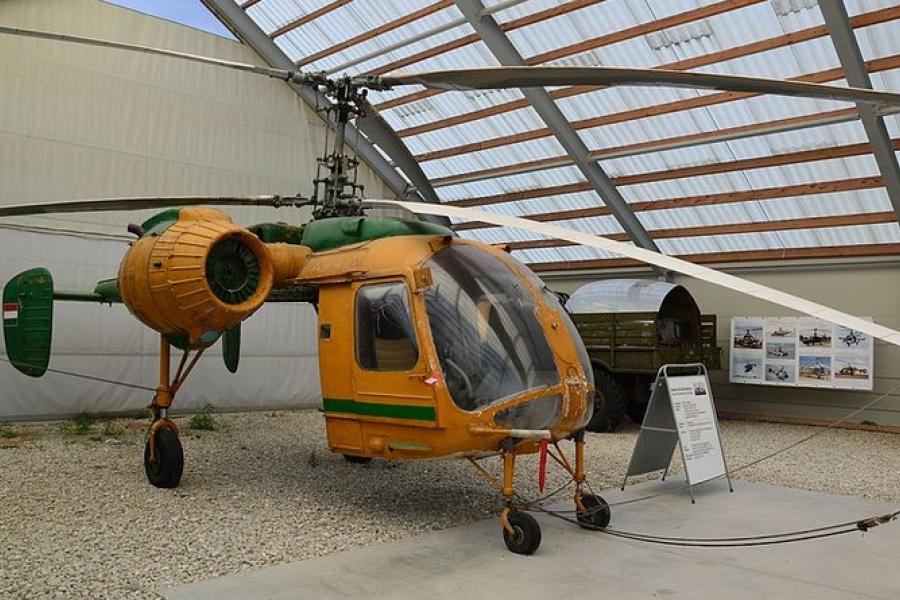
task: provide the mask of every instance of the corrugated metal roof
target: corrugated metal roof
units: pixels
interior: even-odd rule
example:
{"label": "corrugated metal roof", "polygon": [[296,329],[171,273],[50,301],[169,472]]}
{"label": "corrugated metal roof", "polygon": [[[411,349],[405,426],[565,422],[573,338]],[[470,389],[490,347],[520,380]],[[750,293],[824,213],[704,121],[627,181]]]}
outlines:
{"label": "corrugated metal roof", "polygon": [[[709,103],[714,92],[666,88],[608,88],[558,99],[557,103],[591,151],[617,150],[630,155],[600,160],[601,167],[614,178],[697,167],[700,172],[666,180],[619,184],[620,193],[630,203],[724,194],[879,176],[873,156],[864,154],[704,174],[713,165],[807,151],[823,152],[868,141],[859,121],[809,127],[801,130],[638,153],[635,145],[794,118],[803,118],[848,108],[848,103],[761,96]],[[619,37],[547,64],[644,66],[685,65],[692,70],[780,78],[798,77],[837,69],[840,64],[815,0],[770,0],[716,13],[718,0],[607,0],[506,32],[523,57],[532,57],[612,33]],[[566,155],[554,136],[536,133],[545,126],[535,111],[526,106],[403,137],[414,155],[449,150],[449,156],[420,163],[432,180]],[[863,187],[833,193],[642,211],[636,214],[647,229],[674,229],[881,212],[892,210],[884,188]],[[894,222],[871,225],[660,239],[657,244],[668,253],[695,253],[900,242],[900,229]],[[292,59],[300,60],[433,4],[433,0],[355,0],[274,39]],[[441,93],[381,111],[388,123],[398,131],[440,122],[523,99],[518,90]],[[442,201],[473,199],[583,182],[581,171],[570,165],[525,173],[495,176],[436,188]],[[462,14],[451,5],[313,61],[304,68],[330,69],[457,20]],[[517,216],[604,206],[602,199],[591,191],[486,204],[483,209]],[[882,15],[878,23],[855,30],[865,60],[884,59],[900,54],[900,21]],[[268,33],[327,4],[327,0],[262,0],[247,12]],[[484,43],[476,40],[402,67],[406,71],[497,65]],[[474,33],[466,23],[347,68],[350,73],[368,72]],[[532,263],[607,256],[585,248],[564,247],[516,251],[516,255]],[[550,0],[527,0],[499,12],[495,17],[501,24],[560,5]],[[622,232],[616,221],[608,215],[560,223],[597,234]],[[466,230],[464,236],[492,242],[528,240],[528,235],[502,228]],[[850,16],[896,8],[896,0],[846,0]],[[871,75],[875,88],[900,91],[900,68],[888,68]],[[703,7],[710,15],[663,29],[648,24]],[[369,95],[375,105],[423,89],[412,87]],[[657,115],[662,104],[688,100],[702,105]],[[890,136],[900,137],[900,115],[885,117]],[[494,139],[523,135],[522,141],[498,143]],[[465,149],[459,147],[482,143],[498,147]],[[639,35],[621,34],[643,24]]]}

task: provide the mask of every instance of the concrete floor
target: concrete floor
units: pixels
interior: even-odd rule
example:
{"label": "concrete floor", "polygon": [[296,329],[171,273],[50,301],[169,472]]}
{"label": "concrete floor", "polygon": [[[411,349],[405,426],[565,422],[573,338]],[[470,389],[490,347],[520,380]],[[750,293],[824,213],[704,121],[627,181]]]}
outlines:
{"label": "concrete floor", "polygon": [[[884,525],[865,534],[855,533],[821,540],[756,548],[728,549],[677,548],[624,540],[542,516],[543,543],[537,553],[527,558],[506,551],[497,519],[394,542],[174,588],[163,593],[168,600],[226,600],[250,598],[273,600],[385,598],[399,600],[474,599],[572,597],[576,594],[620,600],[657,597],[698,597],[758,600],[762,597],[781,600],[854,598],[895,599],[900,597],[900,578],[896,570],[896,557],[900,551],[900,521]],[[692,506],[682,483],[673,480],[629,486],[625,492],[606,490],[603,495],[612,503],[665,490],[673,493],[644,501],[614,507],[611,527],[625,531],[676,536],[705,537],[743,536],[808,528],[892,512],[896,507],[882,503],[738,481],[733,495],[721,481],[697,488],[697,504]],[[558,507],[571,509],[568,502]]]}

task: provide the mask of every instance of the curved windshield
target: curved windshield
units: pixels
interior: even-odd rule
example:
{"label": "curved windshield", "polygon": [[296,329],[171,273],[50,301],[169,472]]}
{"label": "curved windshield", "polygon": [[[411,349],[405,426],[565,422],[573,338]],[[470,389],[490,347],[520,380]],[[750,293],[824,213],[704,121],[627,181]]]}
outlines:
{"label": "curved windshield", "polygon": [[560,382],[553,354],[536,315],[537,303],[516,276],[501,260],[475,247],[460,245],[442,249],[425,263],[431,269],[433,284],[425,290],[425,303],[433,338],[445,381],[455,403],[464,410],[475,410],[523,392],[551,386]]}
{"label": "curved windshield", "polygon": [[595,384],[593,369],[590,357],[570,313],[565,307],[565,302],[569,295],[559,292],[553,291],[532,271],[526,265],[519,265],[528,280],[541,291],[549,307],[557,312],[565,325],[576,347],[580,364],[587,380],[593,385]]}
{"label": "curved windshield", "polygon": [[594,381],[593,367],[592,367],[589,355],[569,312],[565,309],[564,305],[559,295],[544,285],[542,290],[548,305],[559,313],[561,319],[566,326],[576,348],[580,364],[587,380],[593,385]]}

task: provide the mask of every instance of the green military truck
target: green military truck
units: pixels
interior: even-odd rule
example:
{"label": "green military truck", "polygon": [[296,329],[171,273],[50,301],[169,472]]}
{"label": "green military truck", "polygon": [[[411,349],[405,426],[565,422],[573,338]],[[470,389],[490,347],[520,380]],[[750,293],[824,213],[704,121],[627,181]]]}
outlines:
{"label": "green military truck", "polygon": [[565,304],[582,338],[593,364],[597,394],[594,415],[587,427],[588,431],[603,432],[613,431],[627,415],[635,422],[641,423],[648,404],[651,385],[659,368],[665,364],[702,362],[711,370],[720,368],[721,349],[716,346],[716,315],[701,315],[698,305],[688,291],[682,286],[664,282],[628,279],[598,281],[582,286],[567,299]]}

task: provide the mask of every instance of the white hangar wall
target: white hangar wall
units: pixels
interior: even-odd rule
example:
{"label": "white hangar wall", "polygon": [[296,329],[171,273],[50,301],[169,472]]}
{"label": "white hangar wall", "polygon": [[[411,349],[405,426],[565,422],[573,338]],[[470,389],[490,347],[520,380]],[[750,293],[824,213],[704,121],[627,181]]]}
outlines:
{"label": "white hangar wall", "polygon": [[[0,204],[83,198],[142,195],[308,193],[325,137],[325,122],[282,82],[184,61],[48,41],[0,36]],[[176,408],[196,408],[208,403],[224,409],[316,406],[320,402],[314,311],[308,304],[268,305],[245,323],[241,366],[236,377],[225,371],[217,344],[202,361],[176,401]],[[33,265],[50,267],[58,289],[92,289],[97,280],[114,276],[127,238],[102,239],[110,233],[121,237],[128,222],[141,222],[150,212],[65,215],[12,219],[0,221],[0,282]],[[125,41],[262,65],[255,53],[240,43],[94,0],[3,0],[0,4],[0,24]],[[157,336],[128,315],[124,308],[56,302],[52,367],[155,387],[157,378]],[[26,377],[0,361],[0,420],[64,417],[80,413],[140,413],[149,401],[151,393],[52,373],[37,381]],[[307,215],[297,210],[229,209],[236,221],[248,224],[277,220],[300,224]],[[373,198],[390,192],[365,165],[359,175]],[[76,236],[60,230],[87,231],[101,235]]]}
{"label": "white hangar wall", "polygon": [[[790,388],[728,383],[730,321],[732,317],[742,315],[775,316],[800,316],[797,312],[695,279],[678,275],[673,281],[689,289],[703,313],[716,313],[718,345],[723,348],[722,370],[709,373],[718,410],[736,413],[826,421],[836,420],[887,392],[891,393],[871,408],[854,417],[851,422],[872,421],[880,425],[900,426],[900,389],[894,390],[900,383],[900,348],[879,341],[875,343],[874,390],[870,392],[801,388]],[[789,261],[782,264],[772,263],[723,269],[732,274],[827,305],[854,315],[871,316],[880,324],[900,330],[900,278],[896,261],[854,262]],[[570,293],[581,285],[602,278],[635,277],[635,273],[560,275],[542,274],[551,288]]]}

